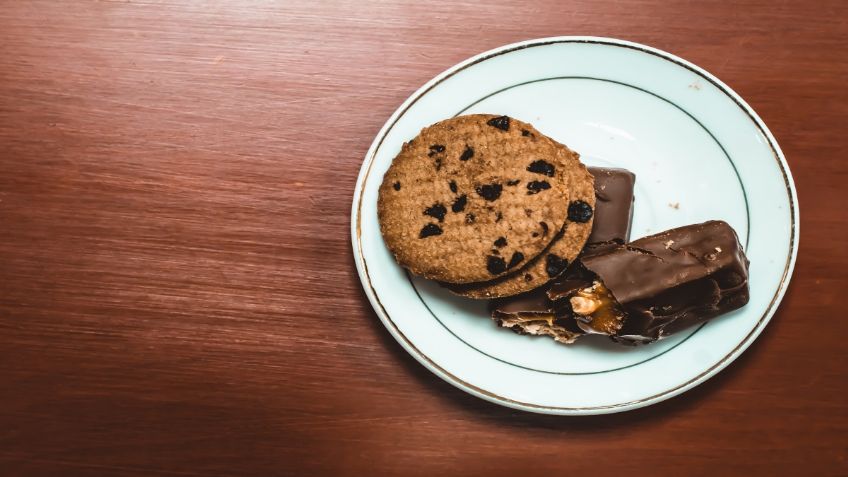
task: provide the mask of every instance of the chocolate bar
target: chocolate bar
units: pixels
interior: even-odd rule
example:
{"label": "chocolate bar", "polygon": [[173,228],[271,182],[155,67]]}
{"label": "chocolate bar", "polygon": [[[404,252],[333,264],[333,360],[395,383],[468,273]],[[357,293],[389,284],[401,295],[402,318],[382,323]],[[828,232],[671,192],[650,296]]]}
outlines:
{"label": "chocolate bar", "polygon": [[[594,176],[596,200],[593,228],[587,243],[587,250],[594,252],[626,242],[629,238],[633,209],[635,174],[624,169],[614,168],[588,167],[589,172]],[[546,287],[515,296],[490,301],[490,309],[493,319],[501,326],[522,334],[548,335],[563,343],[571,343],[584,332],[573,318],[569,304],[561,305],[557,308],[547,296]]]}
{"label": "chocolate bar", "polygon": [[744,306],[749,300],[748,277],[748,262],[734,230],[724,221],[709,222],[681,227],[582,256],[568,278],[551,285],[547,293],[555,309],[570,306],[578,325],[584,332],[608,335],[617,341],[627,344],[648,343],[665,337],[685,328]]}
{"label": "chocolate bar", "polygon": [[627,242],[629,238],[633,212],[635,175],[626,169],[614,168],[588,167],[588,171],[595,177],[594,185],[596,198],[595,211],[595,219],[587,244],[592,244],[613,241]]}

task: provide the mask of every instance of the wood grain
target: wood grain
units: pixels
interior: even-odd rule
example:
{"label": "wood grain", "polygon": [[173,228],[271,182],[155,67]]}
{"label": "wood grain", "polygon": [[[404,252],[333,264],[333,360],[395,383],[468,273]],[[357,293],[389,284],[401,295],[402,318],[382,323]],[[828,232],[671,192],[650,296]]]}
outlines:
{"label": "wood grain", "polygon": [[[847,475],[848,430],[844,306],[840,298],[848,288],[848,199],[846,49],[848,9],[843,1],[783,2],[743,0],[731,7],[718,2],[612,1],[531,2],[305,1],[280,2],[2,2],[0,22],[0,475],[489,475]],[[567,34],[613,36],[653,45],[698,63],[728,83],[756,109],[780,141],[795,176],[802,208],[800,253],[792,285],[772,324],[748,351],[720,375],[685,395],[646,409],[615,416],[560,418],[519,413],[480,401],[439,380],[407,356],[380,325],[359,287],[349,247],[349,212],[355,178],[368,145],[387,117],[411,92],[440,71],[473,54],[516,40]]]}

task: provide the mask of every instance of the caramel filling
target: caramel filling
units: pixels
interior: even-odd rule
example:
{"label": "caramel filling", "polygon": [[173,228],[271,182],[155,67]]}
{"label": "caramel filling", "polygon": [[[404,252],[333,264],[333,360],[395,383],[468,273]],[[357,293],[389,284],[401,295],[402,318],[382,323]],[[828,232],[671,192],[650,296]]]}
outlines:
{"label": "caramel filling", "polygon": [[613,335],[621,328],[623,316],[615,299],[607,288],[600,281],[595,281],[592,286],[577,291],[570,299],[571,306],[577,318],[585,323],[593,330],[599,333]]}

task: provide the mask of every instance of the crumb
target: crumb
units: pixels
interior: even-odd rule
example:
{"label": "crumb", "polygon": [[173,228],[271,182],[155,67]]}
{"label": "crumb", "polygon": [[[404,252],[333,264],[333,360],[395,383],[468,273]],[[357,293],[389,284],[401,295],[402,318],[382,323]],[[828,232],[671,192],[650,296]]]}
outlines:
{"label": "crumb", "polygon": [[679,209],[679,202],[675,202],[673,203],[669,203],[668,206],[674,209]]}
{"label": "crumb", "polygon": [[674,242],[673,240],[669,240],[665,242],[664,241],[664,245],[665,249],[670,249]]}
{"label": "crumb", "polygon": [[688,87],[697,91],[701,89],[701,85],[699,80],[696,79],[693,83],[689,84]]}
{"label": "crumb", "polygon": [[721,253],[722,251],[722,249],[721,248],[717,246],[717,247],[714,248],[714,249],[717,253]]}
{"label": "crumb", "polygon": [[215,58],[213,63],[216,65],[221,64],[224,60],[226,58],[222,55],[220,55]]}

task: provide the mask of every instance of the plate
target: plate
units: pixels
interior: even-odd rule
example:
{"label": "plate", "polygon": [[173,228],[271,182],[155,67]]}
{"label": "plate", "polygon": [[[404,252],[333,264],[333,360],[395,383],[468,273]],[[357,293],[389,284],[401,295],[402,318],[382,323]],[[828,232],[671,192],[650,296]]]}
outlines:
{"label": "plate", "polygon": [[[793,179],[779,146],[761,119],[733,90],[703,69],[664,51],[631,42],[597,37],[556,37],[511,44],[468,59],[434,78],[409,97],[382,127],[366,156],[355,188],[351,224],[355,262],[366,293],[381,321],[405,350],[442,379],[478,397],[513,408],[542,413],[575,415],[619,412],[653,404],[686,391],[710,378],[739,356],[762,332],[777,308],[789,282],[798,250],[799,214]],[[589,336],[568,347],[545,337],[520,336],[496,326],[487,315],[484,302],[455,297],[431,281],[409,276],[393,259],[381,238],[376,210],[378,188],[384,174],[403,142],[413,138],[423,127],[443,119],[470,113],[505,114],[531,123],[541,131],[579,152],[585,164],[627,168],[637,174],[632,239],[679,226],[714,219],[725,220],[735,228],[750,260],[751,301],[741,309],[652,344],[635,348],[619,346],[600,336]]]}

